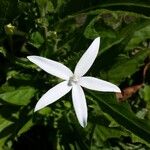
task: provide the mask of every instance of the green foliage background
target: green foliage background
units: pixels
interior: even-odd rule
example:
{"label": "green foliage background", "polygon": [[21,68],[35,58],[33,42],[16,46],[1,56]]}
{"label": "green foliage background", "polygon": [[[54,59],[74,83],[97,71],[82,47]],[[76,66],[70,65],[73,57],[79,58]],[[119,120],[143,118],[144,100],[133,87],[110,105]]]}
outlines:
{"label": "green foliage background", "polygon": [[[32,0],[0,0],[0,150],[29,150],[33,149],[42,150],[140,150],[146,150],[150,149],[150,14],[150,0],[127,0],[123,1],[119,0]],[[57,102],[35,113],[33,112],[35,105],[41,96],[49,89],[60,81],[56,78],[49,75],[27,60],[26,56],[33,55],[43,56],[61,62],[73,70],[80,57],[88,47],[94,38],[101,36],[101,45],[98,57],[88,74],[111,82],[119,86],[123,92],[123,97],[121,100],[111,93],[93,92],[85,90],[88,106],[88,111],[89,115],[88,122],[88,126],[85,128],[80,127],[72,107],[71,96],[67,95]],[[7,25],[11,23],[11,28]]]}

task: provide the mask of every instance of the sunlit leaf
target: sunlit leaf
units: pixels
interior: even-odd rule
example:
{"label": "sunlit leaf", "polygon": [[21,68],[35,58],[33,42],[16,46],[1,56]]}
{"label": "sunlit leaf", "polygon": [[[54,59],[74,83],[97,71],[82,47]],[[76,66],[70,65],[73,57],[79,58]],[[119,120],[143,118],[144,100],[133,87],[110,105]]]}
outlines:
{"label": "sunlit leaf", "polygon": [[34,95],[36,91],[34,88],[30,87],[20,87],[20,88],[13,91],[11,91],[3,93],[0,94],[0,99],[2,99],[2,100],[12,104],[19,105],[27,105],[31,100],[31,99]]}

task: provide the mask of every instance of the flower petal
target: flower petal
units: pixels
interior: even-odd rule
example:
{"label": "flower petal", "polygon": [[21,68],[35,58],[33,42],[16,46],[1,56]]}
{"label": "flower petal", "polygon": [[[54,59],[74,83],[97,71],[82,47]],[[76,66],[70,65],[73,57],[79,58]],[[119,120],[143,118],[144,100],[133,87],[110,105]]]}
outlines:
{"label": "flower petal", "polygon": [[70,86],[68,86],[68,82],[66,81],[64,81],[60,83],[55,86],[45,93],[40,99],[36,105],[35,110],[33,111],[37,111],[56,101],[62,97],[70,91],[72,87]]}
{"label": "flower petal", "polygon": [[48,73],[55,76],[65,80],[68,80],[70,76],[71,77],[73,75],[72,71],[64,65],[58,62],[42,57],[38,56],[28,56],[27,58],[32,62]]}
{"label": "flower petal", "polygon": [[85,96],[82,88],[80,88],[82,87],[76,84],[74,84],[72,90],[72,94],[73,104],[77,118],[81,126],[84,127],[87,125],[87,114],[88,116],[87,111],[87,106]]}
{"label": "flower petal", "polygon": [[97,78],[85,76],[86,77],[81,77],[79,83],[80,85],[88,89],[94,90],[96,91],[111,92],[119,92],[120,94],[121,90],[117,86],[111,83]]}
{"label": "flower petal", "polygon": [[74,74],[80,77],[84,75],[90,68],[94,62],[98,53],[99,48],[100,44],[100,37],[99,37],[95,39],[87,50],[80,59],[75,68],[75,70]]}

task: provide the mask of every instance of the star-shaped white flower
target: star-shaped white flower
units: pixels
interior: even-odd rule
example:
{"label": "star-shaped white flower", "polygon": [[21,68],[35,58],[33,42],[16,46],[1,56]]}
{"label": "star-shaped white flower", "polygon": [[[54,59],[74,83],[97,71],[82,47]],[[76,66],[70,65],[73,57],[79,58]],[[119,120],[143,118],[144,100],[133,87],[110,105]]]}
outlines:
{"label": "star-shaped white flower", "polygon": [[80,59],[75,68],[74,74],[69,68],[58,62],[45,58],[38,56],[28,56],[27,58],[32,62],[39,66],[42,69],[48,73],[64,80],[66,80],[58,84],[45,93],[40,99],[36,105],[35,110],[35,111],[39,110],[56,101],[65,95],[72,89],[72,96],[73,104],[77,118],[81,126],[84,127],[87,125],[87,116],[88,118],[87,106],[84,92],[82,88],[82,87],[93,90],[97,91],[110,92],[121,92],[119,88],[115,85],[106,81],[97,78],[86,76],[82,76],[89,70],[97,56],[99,50],[100,42],[100,37],[99,37],[94,40],[90,46]]}

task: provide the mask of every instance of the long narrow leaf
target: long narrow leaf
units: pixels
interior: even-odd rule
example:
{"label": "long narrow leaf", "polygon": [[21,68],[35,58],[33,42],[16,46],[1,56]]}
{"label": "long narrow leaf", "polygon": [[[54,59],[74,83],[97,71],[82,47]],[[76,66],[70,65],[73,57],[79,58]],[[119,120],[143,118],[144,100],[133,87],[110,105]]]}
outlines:
{"label": "long narrow leaf", "polygon": [[132,112],[128,103],[122,103],[118,102],[114,95],[110,94],[100,94],[97,92],[90,92],[90,93],[95,99],[98,103],[102,110],[112,116],[114,119],[116,121],[121,125],[139,137],[148,142],[150,142],[150,122],[149,124],[146,120],[137,118],[133,112]]}

